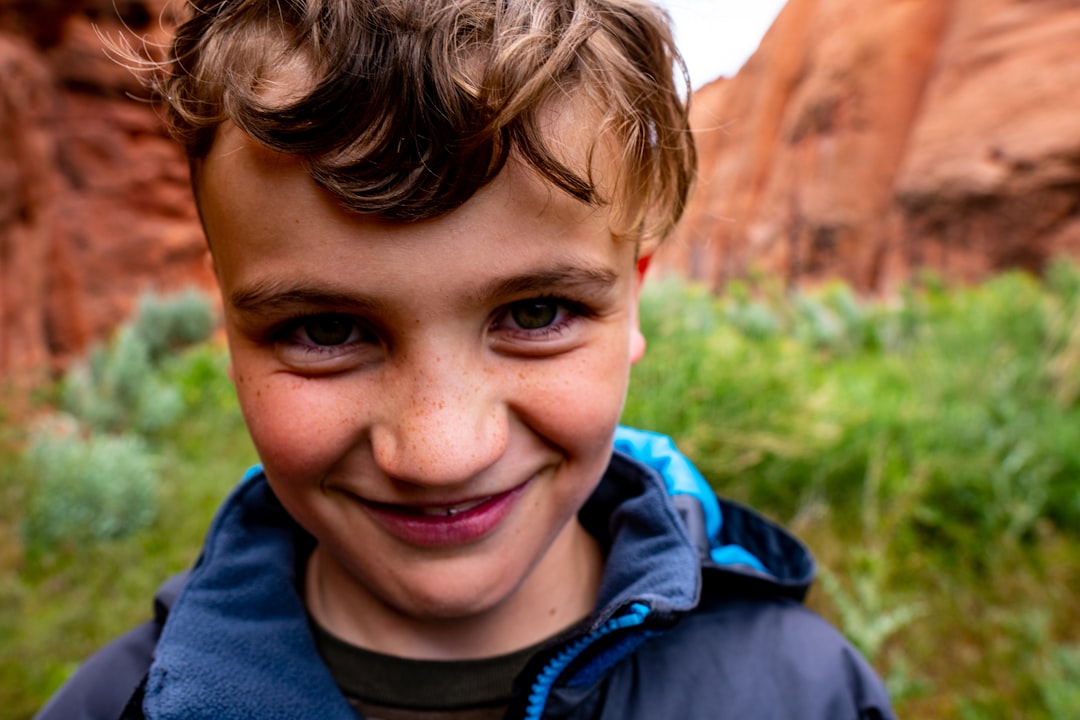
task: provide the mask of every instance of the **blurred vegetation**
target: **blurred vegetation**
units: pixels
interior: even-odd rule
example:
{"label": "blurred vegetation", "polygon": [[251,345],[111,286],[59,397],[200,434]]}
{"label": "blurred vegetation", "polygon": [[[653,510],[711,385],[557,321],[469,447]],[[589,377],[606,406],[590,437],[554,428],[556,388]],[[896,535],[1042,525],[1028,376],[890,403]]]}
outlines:
{"label": "blurred vegetation", "polygon": [[172,297],[145,296],[136,317],[42,397],[33,418],[15,418],[0,408],[0,703],[5,718],[29,718],[89,652],[150,617],[152,593],[164,579],[190,565],[217,506],[244,468],[255,461],[226,373],[227,357],[223,347],[207,341],[216,323],[208,300],[191,291]]}
{"label": "blurred vegetation", "polygon": [[[887,680],[902,718],[1059,718],[1080,715],[1080,629],[1074,621],[1080,584],[1080,270],[1063,262],[1041,279],[1009,273],[978,287],[952,289],[925,277],[888,302],[863,301],[841,284],[794,295],[767,278],[731,287],[721,298],[678,282],[647,286],[641,314],[650,350],[635,370],[623,421],[672,435],[724,495],[746,502],[788,525],[810,543],[823,568],[810,602],[855,641]],[[162,333],[174,320],[147,320],[152,312],[196,316],[197,298],[153,298],[145,302],[138,318],[57,385],[33,423],[18,422],[0,409],[0,706],[14,718],[28,718],[89,652],[149,616],[151,595],[162,580],[193,562],[216,506],[255,457],[225,374],[225,348],[198,341],[210,331]]]}
{"label": "blurred vegetation", "polygon": [[810,602],[845,631],[886,678],[902,718],[1080,718],[1080,629],[1075,622],[1080,591],[1080,270],[1063,261],[1039,279],[1020,273],[1005,274],[977,287],[950,289],[932,277],[924,277],[889,302],[861,302],[843,284],[790,294],[769,278],[731,286],[722,298],[672,282],[652,287],[642,306],[642,320],[650,349],[636,369],[623,421],[673,435],[721,493],[750,504],[795,530],[815,550],[823,570]]}

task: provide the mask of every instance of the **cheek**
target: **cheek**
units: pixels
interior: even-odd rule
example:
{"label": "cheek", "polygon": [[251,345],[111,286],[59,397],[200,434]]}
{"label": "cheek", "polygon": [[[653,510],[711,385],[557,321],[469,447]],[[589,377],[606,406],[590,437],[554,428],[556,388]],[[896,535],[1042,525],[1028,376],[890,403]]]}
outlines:
{"label": "cheek", "polygon": [[290,377],[249,378],[238,373],[236,380],[237,394],[249,433],[262,462],[271,476],[283,479],[302,479],[306,476],[320,474],[338,459],[345,441],[345,425],[332,406],[320,401],[322,393],[308,386],[312,382]]}
{"label": "cheek", "polygon": [[612,350],[621,347],[622,352],[585,353],[567,358],[530,383],[529,391],[535,402],[530,424],[553,442],[580,459],[606,463],[611,440],[620,417],[626,394],[630,366],[625,344],[620,347],[617,340],[612,340]]}

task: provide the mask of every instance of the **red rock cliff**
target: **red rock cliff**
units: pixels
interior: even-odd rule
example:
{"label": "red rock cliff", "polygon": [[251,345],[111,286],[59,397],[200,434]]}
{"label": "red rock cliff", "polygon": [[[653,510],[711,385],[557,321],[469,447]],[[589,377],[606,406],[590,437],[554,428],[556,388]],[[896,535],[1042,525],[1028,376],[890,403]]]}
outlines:
{"label": "red rock cliff", "polygon": [[[656,264],[715,284],[760,269],[778,272],[795,282],[839,275],[868,290],[886,290],[923,265],[966,280],[1015,264],[1035,269],[1058,252],[1080,254],[1080,57],[1080,4],[1072,0],[791,0],[749,63],[735,78],[708,85],[695,96],[693,119],[702,154],[702,176],[684,222]],[[0,0],[0,380],[57,367],[127,317],[141,289],[211,282],[180,151],[164,134],[154,107],[129,97],[146,95],[129,73],[106,57],[94,28],[113,36],[125,25],[153,45],[165,41],[171,21],[165,0]]]}
{"label": "red rock cliff", "polygon": [[155,108],[134,98],[148,95],[129,72],[105,56],[98,33],[117,34],[125,25],[152,44],[166,40],[170,19],[163,0],[148,2],[105,0],[16,2],[0,0],[0,379],[41,374],[101,338],[128,315],[139,292],[150,286],[166,289],[192,283],[209,285],[211,279],[204,262],[204,245],[187,185],[186,162],[162,128]]}
{"label": "red rock cliff", "polygon": [[841,276],[864,290],[887,290],[923,266],[966,281],[1002,268],[1019,266],[1036,269],[1058,253],[1080,254],[1080,96],[1073,90],[1080,85],[1080,2],[1057,0],[790,0],[750,61],[736,77],[703,87],[694,97],[693,121],[701,155],[701,179],[676,238],[661,252],[658,265],[718,285],[756,270],[778,272],[795,283]]}

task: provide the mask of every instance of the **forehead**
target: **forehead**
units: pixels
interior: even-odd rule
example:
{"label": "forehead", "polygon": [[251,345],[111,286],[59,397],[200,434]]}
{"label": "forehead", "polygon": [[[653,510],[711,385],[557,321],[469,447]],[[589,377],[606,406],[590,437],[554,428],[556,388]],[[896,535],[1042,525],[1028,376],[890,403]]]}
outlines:
{"label": "forehead", "polygon": [[411,222],[391,222],[349,211],[313,182],[301,160],[264,149],[233,126],[224,126],[203,166],[199,181],[200,206],[220,279],[230,293],[242,285],[275,283],[287,278],[324,282],[342,289],[364,285],[368,291],[388,292],[391,286],[403,288],[430,285],[465,294],[523,273],[550,274],[561,268],[630,276],[634,246],[612,236],[608,210],[584,204],[547,184],[519,162],[510,161],[496,179],[459,208],[435,219]]}
{"label": "forehead", "polygon": [[[219,127],[210,151],[194,168],[196,197],[201,207],[210,203],[232,205],[231,211],[241,212],[251,204],[272,196],[284,203],[303,200],[309,202],[308,212],[313,212],[317,206],[322,213],[360,219],[387,227],[423,227],[427,221],[395,221],[346,209],[331,193],[318,187],[302,158],[269,149],[253,139],[232,123],[226,122]],[[512,156],[495,182],[478,190],[477,195],[499,193],[532,207],[538,217],[561,218],[572,224],[591,216],[608,216],[603,203],[587,204],[572,197],[545,180],[524,161]],[[588,125],[588,117],[570,107],[559,113],[552,113],[545,127],[550,129],[552,153],[574,171],[592,167],[594,176],[605,177],[612,174],[610,167],[612,152],[594,149],[593,141],[581,127]]]}

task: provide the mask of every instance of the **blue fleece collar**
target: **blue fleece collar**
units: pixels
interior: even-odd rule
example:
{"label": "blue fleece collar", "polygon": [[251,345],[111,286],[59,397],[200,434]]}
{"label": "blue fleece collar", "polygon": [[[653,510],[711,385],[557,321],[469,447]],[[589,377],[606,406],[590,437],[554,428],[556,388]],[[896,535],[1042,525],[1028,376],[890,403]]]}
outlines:
{"label": "blue fleece collar", "polygon": [[317,654],[297,586],[296,571],[298,529],[274,497],[263,476],[248,477],[228,499],[210,529],[204,551],[169,616],[149,674],[143,706],[148,719],[199,720],[289,720],[313,716],[325,720],[355,720],[355,716]]}

